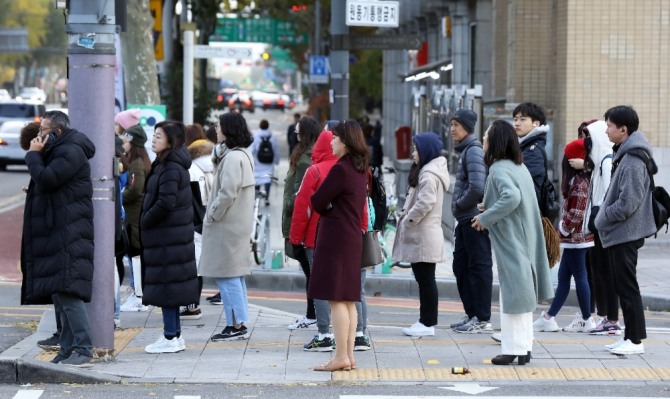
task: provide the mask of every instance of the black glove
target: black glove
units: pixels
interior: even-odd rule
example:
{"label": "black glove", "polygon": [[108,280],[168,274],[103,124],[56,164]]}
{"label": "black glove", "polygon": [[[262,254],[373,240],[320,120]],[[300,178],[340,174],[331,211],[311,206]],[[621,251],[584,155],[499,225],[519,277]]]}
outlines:
{"label": "black glove", "polygon": [[306,248],[302,245],[298,245],[292,244],[293,250],[294,259],[298,260],[301,264],[303,263],[307,263],[307,257],[305,249]]}
{"label": "black glove", "polygon": [[595,224],[595,219],[599,211],[600,206],[593,206],[591,209],[591,213],[589,217],[588,224],[588,229],[593,233],[597,233],[597,230]]}

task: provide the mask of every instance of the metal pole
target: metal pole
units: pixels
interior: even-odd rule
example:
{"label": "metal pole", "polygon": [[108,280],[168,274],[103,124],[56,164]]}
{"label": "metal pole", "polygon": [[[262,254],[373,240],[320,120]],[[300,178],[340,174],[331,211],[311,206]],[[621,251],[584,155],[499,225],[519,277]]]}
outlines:
{"label": "metal pole", "polygon": [[183,122],[185,125],[189,125],[193,124],[194,85],[194,31],[190,30],[184,30],[183,37],[183,52],[184,56],[183,65],[183,72],[184,76],[183,83]]}
{"label": "metal pole", "polygon": [[[349,51],[338,50],[336,51],[331,50],[330,55],[331,83],[331,87],[334,93],[334,100],[331,106],[331,119],[342,120],[349,118]],[[330,30],[331,35],[341,35],[348,34],[349,30],[345,23],[346,0],[333,0],[331,3],[331,25]]]}
{"label": "metal pole", "polygon": [[113,320],[114,300],[114,267],[115,205],[116,196],[113,173],[114,138],[115,58],[115,26],[114,3],[102,0],[71,0],[66,29],[68,35],[69,113],[72,127],[86,134],[95,143],[96,151],[90,163],[93,188],[95,251],[94,256],[93,297],[87,308],[91,327],[93,346],[97,348],[114,349],[114,324]]}

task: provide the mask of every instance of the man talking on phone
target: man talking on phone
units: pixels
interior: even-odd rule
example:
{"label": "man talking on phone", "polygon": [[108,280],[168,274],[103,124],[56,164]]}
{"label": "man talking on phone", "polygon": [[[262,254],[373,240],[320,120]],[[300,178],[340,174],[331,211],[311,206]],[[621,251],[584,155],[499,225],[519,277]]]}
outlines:
{"label": "man talking on phone", "polygon": [[25,158],[31,179],[28,189],[25,206],[21,254],[21,267],[23,274],[21,301],[25,305],[53,303],[62,323],[59,353],[51,362],[78,367],[89,367],[93,357],[90,326],[85,303],[91,301],[93,272],[94,242],[91,172],[89,162],[95,152],[95,146],[84,134],[70,127],[69,117],[61,111],[49,111],[43,115],[38,136],[32,140]]}

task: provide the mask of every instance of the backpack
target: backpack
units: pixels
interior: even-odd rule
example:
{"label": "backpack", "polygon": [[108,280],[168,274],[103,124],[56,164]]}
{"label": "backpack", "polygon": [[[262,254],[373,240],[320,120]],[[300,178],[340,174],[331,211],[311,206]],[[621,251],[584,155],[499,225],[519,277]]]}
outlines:
{"label": "backpack", "polygon": [[368,195],[372,201],[373,209],[374,207],[375,219],[373,229],[376,230],[382,231],[387,221],[388,214],[386,190],[385,189],[382,171],[380,167],[372,166],[371,171],[372,177]]}
{"label": "backpack", "polygon": [[271,136],[261,137],[261,142],[259,145],[257,156],[259,162],[263,164],[272,164],[274,161],[274,151],[272,143],[270,141]]}
{"label": "backpack", "polygon": [[[667,234],[668,230],[668,222],[670,207],[670,196],[663,186],[655,186],[653,175],[658,171],[657,167],[653,158],[649,156],[646,151],[634,149],[626,153],[641,159],[645,164],[650,177],[650,183],[649,188],[652,194],[652,208],[655,225],[658,233],[665,224]],[[653,235],[656,236],[657,232]]]}
{"label": "backpack", "polygon": [[548,178],[548,162],[546,153],[543,147],[539,146],[545,163],[545,168],[544,179],[541,188],[539,206],[541,215],[552,221],[559,215],[560,205],[556,191],[554,186]]}

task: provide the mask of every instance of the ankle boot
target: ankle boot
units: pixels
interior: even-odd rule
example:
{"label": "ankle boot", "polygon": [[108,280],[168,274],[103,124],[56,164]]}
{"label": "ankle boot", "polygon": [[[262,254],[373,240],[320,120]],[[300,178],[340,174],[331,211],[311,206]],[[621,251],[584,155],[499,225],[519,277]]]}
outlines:
{"label": "ankle boot", "polygon": [[499,355],[491,359],[492,364],[499,365],[507,365],[512,364],[515,359],[517,359],[517,364],[520,366],[526,364],[526,355],[517,356],[515,355]]}
{"label": "ankle boot", "polygon": [[530,363],[532,357],[531,355],[531,351],[528,351],[525,357],[525,363]]}

